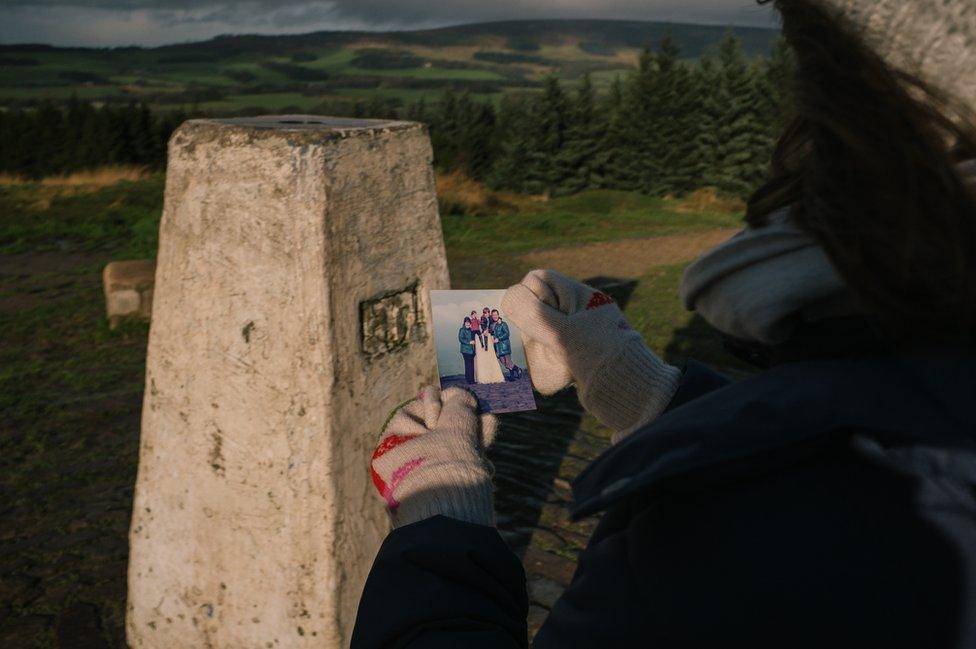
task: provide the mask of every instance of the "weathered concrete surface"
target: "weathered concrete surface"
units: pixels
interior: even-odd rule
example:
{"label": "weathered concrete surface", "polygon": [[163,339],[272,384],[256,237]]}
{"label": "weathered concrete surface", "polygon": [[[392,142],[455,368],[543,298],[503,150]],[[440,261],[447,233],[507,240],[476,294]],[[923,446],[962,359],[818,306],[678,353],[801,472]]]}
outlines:
{"label": "weathered concrete surface", "polygon": [[147,367],[139,468],[132,521],[127,636],[132,647],[340,647],[347,644],[364,578],[388,524],[369,482],[366,463],[388,411],[436,377],[427,290],[449,288],[427,133],[419,124],[290,116],[268,120],[194,120],[181,126],[171,140]]}
{"label": "weathered concrete surface", "polygon": [[127,260],[108,262],[103,271],[103,285],[106,303],[106,310],[110,325],[114,330],[122,319],[131,318],[146,320],[150,318],[154,286],[155,260]]}

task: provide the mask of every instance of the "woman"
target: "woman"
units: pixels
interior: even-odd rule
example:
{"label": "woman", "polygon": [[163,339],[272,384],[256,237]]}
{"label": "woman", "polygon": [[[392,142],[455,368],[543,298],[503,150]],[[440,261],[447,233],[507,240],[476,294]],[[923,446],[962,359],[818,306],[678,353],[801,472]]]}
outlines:
{"label": "woman", "polygon": [[465,382],[468,384],[474,384],[476,380],[475,367],[475,352],[477,345],[474,332],[471,330],[469,317],[465,317],[463,322],[458,332],[459,351],[462,356],[465,369]]}
{"label": "woman", "polygon": [[499,364],[499,360],[493,351],[494,341],[493,335],[484,327],[481,332],[485,342],[483,346],[480,344],[476,346],[475,361],[475,377],[476,383],[482,384],[497,383],[503,383],[505,379]]}
{"label": "woman", "polygon": [[[523,331],[534,385],[545,394],[575,383],[582,405],[615,431],[614,446],[574,480],[573,517],[604,513],[571,582],[536,637],[535,647],[976,647],[976,192],[966,171],[976,151],[976,3],[967,0],[779,0],[783,31],[797,55],[797,119],[778,144],[772,178],[750,199],[744,231],[690,266],[681,285],[684,300],[765,371],[734,385],[695,362],[680,370],[661,361],[626,325],[617,307],[599,292],[550,272],[534,272],[507,292],[502,306]],[[495,423],[476,415],[472,397],[457,391],[429,392],[396,413],[385,434],[416,434],[373,460],[372,468],[383,476],[421,458],[417,468],[398,486],[394,527],[375,560],[360,606],[353,647],[526,647],[524,572],[493,528],[490,470],[483,456]]]}

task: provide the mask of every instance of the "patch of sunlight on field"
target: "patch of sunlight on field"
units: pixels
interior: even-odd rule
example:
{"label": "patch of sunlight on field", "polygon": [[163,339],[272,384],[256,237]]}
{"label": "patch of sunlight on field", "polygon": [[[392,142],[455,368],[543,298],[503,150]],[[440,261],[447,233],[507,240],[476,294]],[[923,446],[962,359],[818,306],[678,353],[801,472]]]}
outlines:
{"label": "patch of sunlight on field", "polygon": [[324,53],[316,52],[312,52],[318,55],[317,59],[313,61],[303,62],[302,65],[309,68],[322,69],[332,71],[337,71],[347,67],[356,55],[353,48],[343,48],[336,50],[328,51]]}
{"label": "patch of sunlight on field", "polygon": [[420,67],[396,69],[371,69],[351,67],[346,68],[343,72],[348,75],[409,77],[422,79],[469,80],[505,80],[503,75],[488,70],[440,68],[433,65],[429,67]]}
{"label": "patch of sunlight on field", "polygon": [[[385,88],[338,88],[332,92],[332,96],[368,99],[374,97],[380,97],[386,99],[398,99],[406,103],[410,103],[422,100],[429,102],[434,102],[443,98],[445,92],[441,89],[407,89]],[[490,94],[482,93],[467,93],[471,99],[477,101],[500,101],[501,93]]]}

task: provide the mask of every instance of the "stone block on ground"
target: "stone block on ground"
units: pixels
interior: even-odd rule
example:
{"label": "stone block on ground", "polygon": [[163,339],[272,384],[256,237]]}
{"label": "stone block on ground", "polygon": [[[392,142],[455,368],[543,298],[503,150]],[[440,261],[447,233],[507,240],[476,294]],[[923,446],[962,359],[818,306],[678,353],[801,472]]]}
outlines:
{"label": "stone block on ground", "polygon": [[288,116],[223,120],[193,120],[178,128],[170,142],[153,317],[149,340],[139,468],[131,527],[127,635],[130,646],[164,648],[347,647],[364,579],[389,523],[367,473],[368,460],[388,411],[437,378],[427,291],[449,287],[426,128],[405,122]]}
{"label": "stone block on ground", "polygon": [[107,315],[111,328],[116,328],[123,319],[131,318],[148,321],[151,315],[155,270],[156,265],[154,260],[126,260],[109,262],[103,270],[103,283]]}

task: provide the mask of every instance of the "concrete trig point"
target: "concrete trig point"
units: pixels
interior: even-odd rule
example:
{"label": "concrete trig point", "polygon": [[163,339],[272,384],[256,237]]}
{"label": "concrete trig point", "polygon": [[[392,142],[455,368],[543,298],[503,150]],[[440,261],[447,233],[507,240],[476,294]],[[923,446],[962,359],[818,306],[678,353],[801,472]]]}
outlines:
{"label": "concrete trig point", "polygon": [[341,647],[348,644],[361,589],[373,557],[389,527],[367,473],[367,461],[388,411],[437,378],[427,290],[448,287],[448,274],[437,208],[429,140],[424,126],[408,122],[281,116],[187,122],[171,138],[148,356],[139,468],[132,521],[127,630],[131,646],[176,649],[195,647]]}

